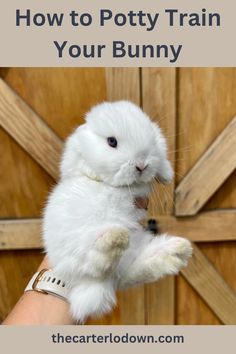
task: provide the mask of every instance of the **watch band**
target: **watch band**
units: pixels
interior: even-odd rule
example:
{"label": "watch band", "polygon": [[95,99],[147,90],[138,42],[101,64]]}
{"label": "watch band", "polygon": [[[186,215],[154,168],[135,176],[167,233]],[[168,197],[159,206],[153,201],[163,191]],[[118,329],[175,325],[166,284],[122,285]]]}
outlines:
{"label": "watch band", "polygon": [[34,274],[34,275],[29,282],[25,289],[25,292],[30,291],[34,291],[46,294],[50,294],[58,297],[62,299],[67,301],[68,294],[69,290],[66,286],[65,282],[59,278],[58,277],[52,270],[48,269],[44,269],[40,271]]}

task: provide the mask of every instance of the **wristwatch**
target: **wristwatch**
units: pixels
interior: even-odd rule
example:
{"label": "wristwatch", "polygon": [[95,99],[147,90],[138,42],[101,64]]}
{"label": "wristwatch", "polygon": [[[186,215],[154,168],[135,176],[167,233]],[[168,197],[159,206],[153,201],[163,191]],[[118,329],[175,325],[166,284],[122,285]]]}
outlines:
{"label": "wristwatch", "polygon": [[42,269],[42,270],[34,274],[25,289],[25,292],[30,291],[34,291],[45,294],[50,294],[60,298],[66,301],[67,301],[68,295],[69,290],[64,281],[57,276],[51,269]]}

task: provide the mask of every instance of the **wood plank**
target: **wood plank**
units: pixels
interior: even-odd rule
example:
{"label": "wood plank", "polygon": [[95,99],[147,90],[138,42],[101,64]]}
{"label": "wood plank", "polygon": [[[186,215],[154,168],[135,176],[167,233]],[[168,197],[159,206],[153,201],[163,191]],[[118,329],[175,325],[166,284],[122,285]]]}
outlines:
{"label": "wood plank", "polygon": [[53,179],[26,153],[9,135],[9,134],[0,127],[0,159],[1,163],[0,172],[0,194],[1,198],[0,207],[0,219],[15,218],[33,218],[40,217],[42,213],[42,209],[49,191],[54,183]]}
{"label": "wood plank", "polygon": [[190,240],[196,242],[208,242],[227,241],[231,241],[236,240],[236,209],[230,210],[219,210],[207,212],[203,212],[191,217],[183,217],[177,218],[173,216],[157,216],[158,223],[160,228],[162,232],[167,232],[173,235],[177,235],[186,237]]}
{"label": "wood plank", "polygon": [[140,83],[139,68],[106,68],[105,73],[106,71],[106,86],[107,100],[110,101],[125,100],[129,100],[135,103],[135,104],[140,105]]}
{"label": "wood plank", "polygon": [[[217,317],[213,311],[182,275],[177,278],[177,297],[178,301],[177,314],[177,325],[205,325],[209,324],[214,325],[222,324],[222,321]],[[199,248],[214,266],[226,283],[230,286],[232,290],[236,292],[235,272],[231,270],[235,268],[236,257],[235,246],[235,242],[225,242],[215,243],[209,242],[207,243],[202,243],[198,246]]]}
{"label": "wood plank", "polygon": [[[178,185],[182,179],[194,165],[224,129],[234,116],[236,111],[236,68],[180,68],[178,71],[177,94],[177,146],[176,181]],[[177,324],[187,325],[192,324],[220,324],[216,316],[181,275],[176,281],[177,291],[176,297],[177,299],[176,314]],[[233,271],[235,262],[236,248],[235,242],[205,242],[199,246],[209,258],[228,284],[236,291],[235,284],[235,276]],[[236,208],[236,172],[233,173],[207,202],[201,211]]]}
{"label": "wood plank", "polygon": [[5,251],[0,254],[1,259],[0,264],[0,280],[1,284],[0,289],[0,323],[4,320],[18,300],[22,294],[27,284],[41,262],[43,257],[42,251],[36,250],[20,250],[18,251]]}
{"label": "wood plank", "polygon": [[184,277],[180,274],[177,278],[176,285],[176,295],[177,299],[176,314],[176,325],[221,325],[223,324],[203,299],[199,295]]}
{"label": "wood plank", "polygon": [[[144,111],[155,121],[159,124],[166,136],[170,153],[169,155],[173,168],[175,168],[175,162],[176,110],[176,69],[154,68],[142,68],[142,102]],[[147,285],[145,289],[147,310],[146,315],[146,324],[174,324],[175,316],[175,282],[174,277],[167,277],[155,283]],[[157,215],[161,217],[165,215],[173,214],[174,204],[174,191],[175,185],[174,181],[167,186],[164,186],[154,182],[152,186],[152,192],[149,204],[149,218],[153,218]]]}
{"label": "wood plank", "polygon": [[[63,140],[79,125],[84,123],[84,116],[91,107],[106,100],[106,91],[105,68],[66,68],[11,68],[5,75],[4,79],[7,84],[47,123],[59,137]],[[96,84],[94,85],[94,78],[96,78]]]}
{"label": "wood plank", "polygon": [[[236,241],[236,223],[235,225],[236,214],[236,210],[223,210],[221,211],[213,211],[201,213],[193,217],[179,218],[169,215],[160,215],[156,217],[160,228],[162,232],[168,232],[169,234],[183,236],[194,242],[209,242],[232,241]],[[0,250],[9,250],[37,248],[42,248],[42,243],[40,238],[41,230],[41,220],[37,218],[35,219],[26,219],[4,220],[0,220]]]}
{"label": "wood plank", "polygon": [[[144,111],[160,126],[167,140],[169,152],[170,150],[169,157],[174,170],[175,168],[175,157],[176,123],[176,93],[175,89],[176,83],[176,68],[142,68],[142,85],[143,99],[142,99]],[[152,194],[149,203],[149,217],[159,214],[162,215],[169,214],[173,214],[174,208],[174,196],[175,182],[173,179],[172,183],[165,186],[153,181]]]}
{"label": "wood plank", "polygon": [[0,124],[22,147],[28,153],[56,180],[58,176],[58,166],[63,144],[59,138],[46,124],[1,78],[0,81]]}
{"label": "wood plank", "polygon": [[190,171],[184,178],[176,189],[176,199],[175,214],[179,216],[184,215],[195,215],[215,192],[224,182],[236,168],[236,152],[235,148],[236,144],[236,116],[228,125]]}
{"label": "wood plank", "polygon": [[229,325],[234,325],[236,322],[236,294],[228,285],[216,270],[214,267],[199,249],[197,246],[194,246],[194,251],[193,256],[189,263],[188,267],[182,270],[181,272],[185,278],[209,306],[223,323]]}
{"label": "wood plank", "polygon": [[[177,132],[176,136],[177,144],[177,150],[176,157],[177,161],[176,168],[176,181],[178,185],[182,179],[189,171],[229,123],[236,113],[236,68],[180,68],[178,71],[177,94]],[[213,195],[204,206],[203,209],[208,210],[236,208],[236,171],[225,181],[223,186]]]}
{"label": "wood plank", "polygon": [[146,303],[147,307],[146,320],[146,324],[151,325],[171,325],[175,324],[175,279],[173,276],[169,276],[162,279],[158,280],[158,282],[146,285]]}
{"label": "wood plank", "polygon": [[18,220],[0,220],[0,250],[7,250],[28,249],[32,249],[43,248],[41,237],[41,219],[20,219]]}

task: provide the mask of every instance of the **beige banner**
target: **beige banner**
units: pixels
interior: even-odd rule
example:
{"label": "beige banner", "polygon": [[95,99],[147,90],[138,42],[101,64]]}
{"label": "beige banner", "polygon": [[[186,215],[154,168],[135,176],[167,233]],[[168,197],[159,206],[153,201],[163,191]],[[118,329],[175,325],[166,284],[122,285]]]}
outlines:
{"label": "beige banner", "polygon": [[178,354],[196,354],[210,352],[208,353],[220,354],[224,353],[231,354],[235,353],[235,340],[236,326],[83,326],[39,327],[18,327],[2,326],[0,329],[0,340],[2,353],[11,353],[40,354],[44,353],[57,354],[63,353],[70,354],[76,353],[92,354],[96,353],[109,354],[111,353],[116,354],[120,353],[124,354],[133,352],[137,354],[141,353]]}
{"label": "beige banner", "polygon": [[236,60],[235,29],[236,1],[231,1],[213,0],[146,0],[121,0],[117,1],[95,0],[73,0],[61,1],[43,0],[39,1],[25,0],[0,1],[0,36],[1,40],[0,57],[0,66],[123,66],[235,66]]}

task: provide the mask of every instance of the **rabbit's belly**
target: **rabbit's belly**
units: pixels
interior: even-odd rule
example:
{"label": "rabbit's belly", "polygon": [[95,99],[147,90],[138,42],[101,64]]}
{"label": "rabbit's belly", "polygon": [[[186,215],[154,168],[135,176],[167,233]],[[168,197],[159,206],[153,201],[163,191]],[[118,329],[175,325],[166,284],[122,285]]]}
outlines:
{"label": "rabbit's belly", "polygon": [[140,224],[139,227],[135,230],[129,230],[129,247],[126,249],[121,258],[117,268],[117,274],[123,274],[124,271],[130,267],[136,258],[140,255],[142,251],[147,245],[151,240],[152,238],[151,234],[144,230],[142,226]]}
{"label": "rabbit's belly", "polygon": [[[130,237],[135,240],[137,237],[136,232],[141,229],[139,221],[145,217],[145,211],[134,206],[134,194],[129,193],[128,189],[124,188],[113,188],[96,182],[84,183],[76,180],[69,183],[63,183],[59,185],[50,198],[47,206],[44,221],[44,239],[48,255],[53,267],[56,267],[60,273],[73,274],[77,277],[84,272],[88,251],[93,247],[96,240],[108,231],[114,228],[121,228],[127,230]],[[140,195],[145,192],[136,189],[135,194]]]}

